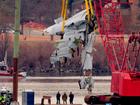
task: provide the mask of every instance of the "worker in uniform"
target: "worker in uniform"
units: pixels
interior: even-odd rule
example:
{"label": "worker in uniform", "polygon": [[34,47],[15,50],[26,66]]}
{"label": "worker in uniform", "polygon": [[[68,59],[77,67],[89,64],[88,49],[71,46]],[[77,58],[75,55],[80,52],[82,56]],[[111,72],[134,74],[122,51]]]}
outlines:
{"label": "worker in uniform", "polygon": [[71,91],[69,95],[69,100],[70,104],[73,104],[74,96],[74,95]]}
{"label": "worker in uniform", "polygon": [[60,99],[61,95],[58,90],[58,93],[56,95],[57,103],[55,104],[60,104]]}
{"label": "worker in uniform", "polygon": [[67,95],[65,91],[64,94],[62,96],[63,104],[67,104]]}

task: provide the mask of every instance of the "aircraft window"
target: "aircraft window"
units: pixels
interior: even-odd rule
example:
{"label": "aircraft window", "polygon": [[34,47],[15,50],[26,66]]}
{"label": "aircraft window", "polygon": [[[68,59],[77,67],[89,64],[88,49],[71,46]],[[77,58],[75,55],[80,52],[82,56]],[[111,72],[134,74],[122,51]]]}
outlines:
{"label": "aircraft window", "polygon": [[74,23],[72,23],[68,26],[67,27],[67,28],[72,30],[75,29],[73,30],[77,29],[77,28]]}
{"label": "aircraft window", "polygon": [[78,28],[79,29],[85,29],[86,25],[86,22],[81,22]]}
{"label": "aircraft window", "polygon": [[86,24],[86,22],[84,21],[78,21],[80,22],[72,23],[68,26],[66,27],[69,29],[74,30],[78,30],[84,28],[85,28]]}
{"label": "aircraft window", "polygon": [[80,21],[75,23],[76,26],[78,26],[82,25],[86,23],[85,20],[84,21]]}

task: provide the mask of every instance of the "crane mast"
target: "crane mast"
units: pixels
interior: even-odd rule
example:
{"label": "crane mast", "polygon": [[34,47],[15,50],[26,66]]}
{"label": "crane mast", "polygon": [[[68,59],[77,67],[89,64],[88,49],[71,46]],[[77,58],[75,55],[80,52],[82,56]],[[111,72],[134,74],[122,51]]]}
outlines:
{"label": "crane mast", "polygon": [[[139,54],[139,47],[140,45],[138,39],[139,41],[139,35],[140,34],[136,35],[133,33],[131,37],[129,39],[127,47],[126,47],[125,43],[125,39],[123,27],[123,21],[121,13],[120,5],[127,2],[113,2],[109,0],[105,0],[104,3],[102,0],[98,0],[94,2],[95,12],[96,10],[96,15],[98,23],[99,30],[102,41],[104,48],[107,57],[108,63],[112,72],[112,79],[111,90],[117,94],[127,96],[136,96],[140,95],[140,92],[137,90],[139,87],[140,89],[140,80],[135,84],[138,86],[133,86],[135,85],[131,84],[133,77],[132,79],[131,74],[137,76],[140,74],[135,69],[136,62]],[[130,90],[133,89],[135,89],[138,91],[135,93],[129,92],[133,90]],[[127,91],[127,88],[124,88],[128,85],[132,88],[130,89],[130,87]],[[132,51],[130,56],[129,52],[131,52],[128,50],[133,49],[133,52]],[[126,84],[126,81],[128,81],[131,83]],[[131,77],[128,79],[126,79],[126,77]],[[116,81],[119,84],[117,85],[116,86]],[[131,62],[130,60],[131,58]]]}
{"label": "crane mast", "polygon": [[[123,2],[119,1],[114,2],[113,0],[94,0],[94,7],[96,15],[99,30],[100,34],[108,62],[108,64],[112,73],[111,88],[111,92],[115,94],[111,95],[92,96],[89,98],[85,98],[85,102],[89,104],[93,104],[94,105],[94,103],[98,104],[105,103],[110,103],[113,105],[125,105],[140,104],[139,99],[140,101],[140,90],[139,92],[140,86],[140,73],[139,68],[135,65],[138,65],[138,61],[140,49],[140,33],[136,33],[134,32],[130,35],[125,36],[125,34],[123,28],[123,20],[121,12],[121,4],[125,4],[129,5],[128,2]],[[91,102],[88,101],[90,100]]]}
{"label": "crane mast", "polygon": [[103,3],[101,0],[94,2],[95,6],[96,15],[98,23],[99,30],[101,37],[102,41],[107,57],[109,66],[112,71],[120,70],[121,69],[121,65],[123,60],[123,55],[125,51],[124,40],[124,36],[122,23],[122,19],[120,9],[118,7],[118,3],[114,3],[107,0]]}

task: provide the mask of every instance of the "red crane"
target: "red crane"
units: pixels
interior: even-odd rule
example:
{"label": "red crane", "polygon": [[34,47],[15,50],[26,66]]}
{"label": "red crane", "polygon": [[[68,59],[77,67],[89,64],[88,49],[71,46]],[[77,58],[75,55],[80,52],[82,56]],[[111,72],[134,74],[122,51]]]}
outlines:
{"label": "red crane", "polygon": [[94,96],[86,97],[85,100],[86,103],[94,105],[95,104],[101,104],[110,103],[113,105],[137,105],[135,104],[140,105],[139,99],[140,101],[140,70],[137,68],[139,55],[140,49],[140,33],[136,33],[132,32],[132,34],[128,36],[128,42],[126,46],[126,39],[124,35],[123,24],[123,20],[122,18],[120,5],[127,4],[128,6],[127,2],[113,2],[110,0],[95,0],[94,3],[94,7],[98,24],[99,31],[107,58],[108,62],[110,68],[112,73],[111,88],[111,92],[115,94],[111,95],[106,95]]}

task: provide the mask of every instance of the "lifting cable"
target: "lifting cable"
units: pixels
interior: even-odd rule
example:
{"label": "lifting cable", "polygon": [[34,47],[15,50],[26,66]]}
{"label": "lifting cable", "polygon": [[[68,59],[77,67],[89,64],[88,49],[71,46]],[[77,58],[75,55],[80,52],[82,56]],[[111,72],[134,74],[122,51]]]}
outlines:
{"label": "lifting cable", "polygon": [[90,22],[90,14],[89,10],[90,10],[89,2],[88,1],[90,0],[85,0],[86,11],[87,15],[88,23]]}
{"label": "lifting cable", "polygon": [[90,9],[92,17],[94,15],[93,4],[92,5],[92,0],[89,0]]}
{"label": "lifting cable", "polygon": [[67,14],[68,2],[70,0],[62,0],[62,4],[61,17],[63,18],[62,25],[62,32],[64,32],[65,21],[66,19]]}
{"label": "lifting cable", "polygon": [[91,18],[94,14],[93,5],[92,3],[92,0],[85,0],[86,12],[88,17],[88,21],[89,23]]}
{"label": "lifting cable", "polygon": [[64,10],[65,4],[65,0],[62,0],[62,4],[61,7],[62,5],[61,12],[61,17],[65,16],[64,15]]}

